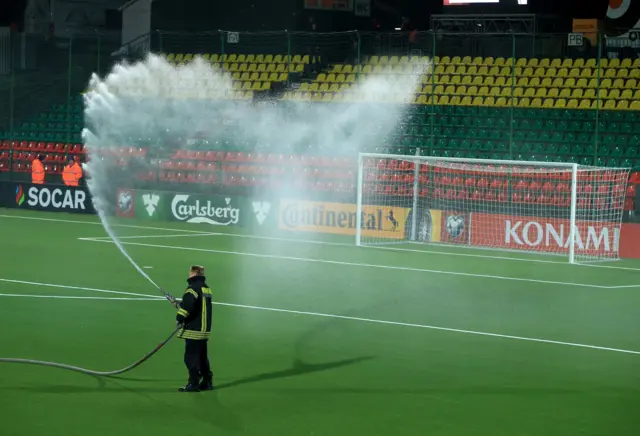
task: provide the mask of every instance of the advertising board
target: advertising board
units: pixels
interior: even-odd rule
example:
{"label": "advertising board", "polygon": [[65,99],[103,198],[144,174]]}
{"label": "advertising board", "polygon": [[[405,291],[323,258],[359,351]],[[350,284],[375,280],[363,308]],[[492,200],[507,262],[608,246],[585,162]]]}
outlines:
{"label": "advertising board", "polygon": [[0,184],[0,206],[10,208],[15,208],[46,211],[53,211],[79,213],[95,213],[89,192],[85,187],[75,187],[31,184],[25,183],[13,183],[9,182]]}

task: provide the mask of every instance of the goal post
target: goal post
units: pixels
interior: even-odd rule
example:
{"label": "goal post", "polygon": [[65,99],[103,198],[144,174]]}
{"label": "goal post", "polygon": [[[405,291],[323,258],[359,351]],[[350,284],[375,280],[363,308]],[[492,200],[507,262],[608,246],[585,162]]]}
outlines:
{"label": "goal post", "polygon": [[415,156],[361,153],[358,159],[356,211],[356,244],[360,246],[395,244],[442,244],[451,246],[566,256],[571,264],[619,259],[619,242],[626,190],[630,168],[617,168],[582,166],[575,163],[522,161],[425,156],[420,156],[418,151]]}

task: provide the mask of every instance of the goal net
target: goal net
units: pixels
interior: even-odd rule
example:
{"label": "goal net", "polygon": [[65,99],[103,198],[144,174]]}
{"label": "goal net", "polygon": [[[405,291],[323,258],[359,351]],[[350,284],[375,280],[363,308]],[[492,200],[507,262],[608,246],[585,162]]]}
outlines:
{"label": "goal net", "polygon": [[359,158],[357,196],[356,245],[428,243],[464,247],[563,255],[572,263],[579,263],[619,259],[619,240],[629,168],[587,167],[569,163],[562,163],[388,155],[362,153]]}

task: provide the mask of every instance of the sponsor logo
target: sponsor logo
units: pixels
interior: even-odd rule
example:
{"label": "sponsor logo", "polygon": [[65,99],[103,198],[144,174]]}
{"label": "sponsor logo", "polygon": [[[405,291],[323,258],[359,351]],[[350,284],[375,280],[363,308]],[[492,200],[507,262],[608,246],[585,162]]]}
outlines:
{"label": "sponsor logo", "polygon": [[171,211],[175,219],[189,223],[205,223],[215,225],[231,225],[239,223],[240,209],[231,205],[231,197],[224,198],[224,206],[219,206],[210,200],[202,201],[199,199],[192,200],[190,195],[180,194],[174,196],[171,205]]}
{"label": "sponsor logo", "polygon": [[267,218],[271,208],[271,203],[267,202],[260,202],[254,201],[252,204],[253,210],[257,220],[258,224],[261,226]]}
{"label": "sponsor logo", "polygon": [[22,185],[18,185],[16,188],[16,197],[15,199],[16,203],[19,207],[23,204],[25,200],[25,196],[23,190]]}
{"label": "sponsor logo", "polygon": [[145,209],[149,217],[153,217],[158,205],[160,198],[159,194],[147,193],[142,195],[142,198]]}
{"label": "sponsor logo", "polygon": [[[76,190],[56,188],[55,189],[45,188],[40,188],[33,186],[28,189],[27,194],[26,204],[31,207],[36,207],[52,209],[75,210],[86,210],[86,206],[87,194],[82,190]],[[20,201],[17,196],[16,199],[19,206],[24,200]],[[17,195],[22,188],[18,187]]]}
{"label": "sponsor logo", "polygon": [[[522,220],[514,221],[507,219],[505,223],[505,244],[535,248],[540,246],[548,248],[568,249],[571,243],[570,234],[570,224],[560,223],[555,225],[551,222],[541,223],[537,221],[526,221]],[[619,234],[617,228],[611,231],[608,227],[602,225],[594,226],[582,226],[582,233],[579,225],[575,229],[575,243],[578,250],[597,252],[603,251],[605,252],[618,251]],[[584,234],[586,229],[586,240]]]}
{"label": "sponsor logo", "polygon": [[464,232],[465,228],[465,217],[460,215],[449,215],[446,220],[446,231],[450,238],[455,239],[459,238]]}
{"label": "sponsor logo", "polygon": [[121,191],[118,195],[118,200],[117,204],[120,214],[125,215],[130,213],[133,205],[133,196],[131,191]]}
{"label": "sponsor logo", "polygon": [[[282,200],[280,204],[279,223],[279,228],[283,230],[296,231],[304,231],[339,234],[354,235],[357,224],[356,204],[314,202],[310,201]],[[384,206],[378,206],[364,205],[361,215],[361,235],[369,237],[380,237],[396,239],[404,239],[406,219],[410,209],[406,208],[396,208],[390,209]]]}
{"label": "sponsor logo", "polygon": [[[539,218],[479,213],[473,215],[471,238],[471,246],[480,246],[521,250],[568,253],[571,243],[570,224],[569,219]],[[577,221],[575,231],[575,253],[605,256],[614,256],[619,252],[620,236],[620,228],[618,224],[611,222]]]}

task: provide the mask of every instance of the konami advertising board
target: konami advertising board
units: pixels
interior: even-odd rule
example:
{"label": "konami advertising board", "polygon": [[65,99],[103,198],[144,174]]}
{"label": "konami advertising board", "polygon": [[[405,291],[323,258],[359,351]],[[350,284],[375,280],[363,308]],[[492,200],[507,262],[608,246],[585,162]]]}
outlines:
{"label": "konami advertising board", "polygon": [[[475,213],[471,215],[471,226],[470,245],[520,250],[563,253],[569,251],[570,237],[570,225],[569,220],[551,218]],[[596,255],[602,257],[610,256],[615,257],[620,250],[620,237],[619,224],[611,222],[577,221],[577,228],[575,253],[585,255]]]}

